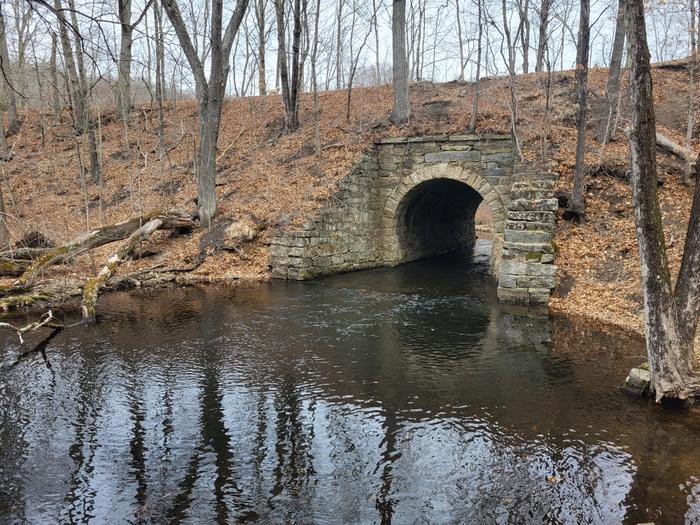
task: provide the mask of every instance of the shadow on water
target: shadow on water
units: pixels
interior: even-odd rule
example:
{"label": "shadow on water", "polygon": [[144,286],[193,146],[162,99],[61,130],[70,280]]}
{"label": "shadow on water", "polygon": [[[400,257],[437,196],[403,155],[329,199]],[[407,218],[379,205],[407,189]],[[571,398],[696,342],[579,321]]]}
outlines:
{"label": "shadow on water", "polygon": [[188,523],[272,522],[324,523],[427,522],[549,523],[700,522],[700,458],[696,451],[700,417],[626,397],[616,388],[643,351],[642,341],[621,333],[605,333],[584,323],[549,317],[545,311],[499,305],[488,269],[488,245],[480,241],[475,252],[459,252],[394,268],[339,275],[308,283],[273,283],[249,289],[198,288],[105,297],[101,323],[56,335],[41,351],[24,355],[14,339],[5,339],[0,367],[0,522],[19,523],[153,522]]}

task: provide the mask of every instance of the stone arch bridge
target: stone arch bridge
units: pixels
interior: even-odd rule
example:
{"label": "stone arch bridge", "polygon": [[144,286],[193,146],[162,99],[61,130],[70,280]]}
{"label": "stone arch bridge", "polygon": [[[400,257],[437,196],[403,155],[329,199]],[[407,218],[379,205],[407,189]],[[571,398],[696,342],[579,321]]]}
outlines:
{"label": "stone arch bridge", "polygon": [[406,138],[389,138],[378,141],[339,184],[337,192],[320,211],[295,231],[281,231],[273,240],[270,252],[270,264],[274,278],[304,280],[327,274],[399,264],[465,247],[475,242],[475,213],[484,200],[490,208],[493,222],[492,271],[499,284],[498,295],[504,301],[546,304],[555,283],[554,246],[552,242],[557,204],[553,189],[556,175],[515,170],[510,135],[454,135]]}

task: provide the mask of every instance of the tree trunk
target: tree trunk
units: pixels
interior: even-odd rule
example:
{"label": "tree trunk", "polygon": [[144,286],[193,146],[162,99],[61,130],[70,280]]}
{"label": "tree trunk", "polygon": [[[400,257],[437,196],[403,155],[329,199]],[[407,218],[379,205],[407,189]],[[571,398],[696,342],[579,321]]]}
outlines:
{"label": "tree trunk", "polygon": [[406,56],[406,21],[405,14],[406,0],[393,0],[392,21],[393,74],[394,104],[391,120],[394,124],[400,125],[408,122],[410,114],[408,76],[408,66]]}
{"label": "tree trunk", "polygon": [[571,203],[569,211],[578,221],[585,212],[584,194],[585,190],[585,175],[584,166],[586,142],[587,112],[587,101],[588,89],[587,85],[590,38],[589,20],[590,16],[590,0],[580,0],[580,15],[577,51],[576,80],[578,95],[577,130],[576,162]]}
{"label": "tree trunk", "polygon": [[258,82],[259,94],[263,96],[267,95],[266,64],[266,41],[265,18],[267,0],[256,0],[255,8],[256,12],[256,19],[258,34]]}
{"label": "tree trunk", "polygon": [[620,96],[619,91],[619,87],[625,38],[625,33],[624,0],[620,0],[619,3],[609,70],[609,74],[606,86],[606,98],[601,126],[601,131],[600,138],[603,145],[607,144],[613,131],[613,123],[616,122],[616,113],[618,109]]}
{"label": "tree trunk", "polygon": [[464,49],[463,34],[462,29],[460,4],[459,0],[455,0],[455,11],[456,21],[458,33],[459,57],[460,64],[459,67],[459,74],[458,81],[464,81],[465,77],[464,72],[465,68]]}
{"label": "tree trunk", "polygon": [[[624,0],[627,25],[627,35],[632,63],[630,98],[632,113],[631,127],[628,132],[632,159],[630,180],[641,267],[641,274],[644,303],[646,344],[651,376],[651,386],[658,401],[664,398],[685,398],[698,393],[698,383],[693,371],[694,360],[693,345],[700,305],[700,183],[696,186],[684,253],[675,293],[672,288],[671,277],[666,251],[661,212],[657,195],[656,138],[649,50],[647,45],[643,3],[636,0]],[[695,169],[700,172],[700,161]]]}
{"label": "tree trunk", "polygon": [[86,73],[83,49],[83,38],[79,30],[77,11],[74,0],[68,0],[72,25],[71,29],[74,34],[75,54],[78,71],[80,94],[83,104],[84,129],[87,135],[90,160],[90,172],[93,183],[97,184],[101,183],[101,169],[99,160],[98,147],[95,129],[90,107],[90,97],[89,80]]}
{"label": "tree trunk", "polygon": [[199,113],[199,147],[197,154],[198,213],[202,225],[209,227],[216,212],[216,150],[219,132],[221,115],[229,70],[229,59],[235,38],[248,6],[248,0],[238,0],[224,32],[223,27],[223,0],[213,0],[211,12],[209,63],[209,80],[207,80],[204,65],[194,45],[176,0],[161,0],[162,6],[168,17],[191,69],[195,82]]}
{"label": "tree trunk", "polygon": [[301,74],[303,70],[304,57],[300,50],[302,27],[302,8],[305,12],[307,0],[303,0],[303,7],[301,0],[293,0],[293,22],[291,68],[291,75],[287,58],[286,39],[286,27],[284,17],[286,0],[275,0],[278,37],[278,46],[282,95],[285,111],[285,121],[284,128],[285,132],[294,132],[299,128],[298,105],[298,100],[301,87]]}
{"label": "tree trunk", "polygon": [[[686,149],[691,150],[692,148],[693,133],[695,122],[695,112],[696,80],[698,61],[696,42],[696,37],[694,25],[692,23],[690,32],[691,38],[691,54],[688,65],[689,82],[688,87],[688,107],[686,137]],[[695,2],[698,0],[691,0],[691,20],[695,20]],[[693,168],[692,161],[688,161],[687,166],[687,173],[690,177],[693,172]]]}
{"label": "tree trunk", "polygon": [[319,29],[320,16],[321,0],[317,0],[316,5],[316,9],[314,21],[314,36],[311,57],[311,67],[313,98],[314,124],[314,145],[316,157],[320,158],[322,152],[320,130],[320,110],[318,96],[318,87],[316,66],[318,57]]}
{"label": "tree trunk", "polygon": [[520,31],[523,60],[523,74],[529,74],[529,59],[530,37],[529,5],[529,0],[520,0],[518,6],[521,18],[521,33]]}
{"label": "tree trunk", "polygon": [[54,120],[56,123],[60,123],[62,119],[62,107],[60,99],[59,85],[57,67],[57,38],[54,32],[51,32],[52,43],[49,67],[49,71],[52,85],[51,87],[52,99],[52,108]]}
{"label": "tree trunk", "polygon": [[17,110],[17,105],[14,86],[12,84],[12,71],[8,49],[6,27],[2,9],[0,9],[0,75],[2,79],[3,92],[5,100],[8,117],[7,130],[8,135],[15,134],[19,129],[20,125]]}
{"label": "tree trunk", "polygon": [[[0,182],[0,250],[6,250],[10,248],[10,233],[7,222],[7,216],[5,207],[4,198],[1,181]],[[4,130],[4,125],[3,127],[0,131]]]}
{"label": "tree trunk", "polygon": [[519,160],[523,161],[523,156],[519,141],[517,129],[518,115],[518,101],[516,89],[516,52],[515,48],[517,40],[517,35],[522,24],[522,18],[514,39],[512,36],[508,16],[508,8],[505,0],[502,0],[501,6],[503,25],[506,43],[508,51],[508,68],[509,80],[510,102],[510,110],[511,116],[510,120],[511,134],[514,149]]}
{"label": "tree trunk", "polygon": [[469,126],[469,133],[474,133],[476,128],[480,91],[480,76],[481,72],[482,50],[483,25],[482,0],[477,0],[478,20],[477,53],[476,70],[475,77],[474,92],[472,100],[471,116]]}
{"label": "tree trunk", "polygon": [[545,56],[547,48],[548,32],[549,16],[550,12],[551,0],[542,0],[540,5],[539,28],[538,47],[537,51],[535,71],[540,73],[543,69]]}
{"label": "tree trunk", "polygon": [[165,154],[165,120],[164,109],[165,87],[165,52],[162,13],[156,1],[153,5],[154,15],[155,56],[156,60],[155,83],[155,95],[158,113],[159,158],[162,159]]}
{"label": "tree trunk", "polygon": [[91,279],[86,282],[83,290],[82,313],[83,319],[94,319],[96,312],[96,306],[98,295],[100,290],[114,273],[120,264],[144,241],[150,237],[152,233],[162,227],[164,223],[164,219],[159,216],[148,221],[130,235],[127,239],[109,258],[106,263],[95,278]]}
{"label": "tree trunk", "polygon": [[342,15],[342,11],[345,0],[338,0],[336,27],[336,90],[340,90],[342,86]]}
{"label": "tree trunk", "polygon": [[375,15],[373,18],[373,26],[375,41],[375,85],[380,86],[382,83],[381,72],[380,57],[380,53],[379,51],[380,43],[378,25],[378,18],[376,15],[379,6],[377,5],[376,0],[372,0],[372,8]]}
{"label": "tree trunk", "polygon": [[133,27],[131,24],[132,4],[132,0],[118,0],[118,11],[121,35],[119,61],[118,66],[118,106],[120,117],[123,121],[128,121],[131,110],[131,93],[130,89],[132,52],[132,41]]}
{"label": "tree trunk", "polygon": [[123,239],[129,235],[145,222],[157,217],[162,218],[164,222],[163,227],[172,228],[191,228],[191,221],[189,217],[179,213],[167,213],[153,212],[144,216],[136,217],[129,220],[90,231],[78,237],[59,247],[50,249],[40,255],[21,277],[13,285],[12,290],[23,290],[31,286],[38,275],[47,267],[74,257],[90,249]]}

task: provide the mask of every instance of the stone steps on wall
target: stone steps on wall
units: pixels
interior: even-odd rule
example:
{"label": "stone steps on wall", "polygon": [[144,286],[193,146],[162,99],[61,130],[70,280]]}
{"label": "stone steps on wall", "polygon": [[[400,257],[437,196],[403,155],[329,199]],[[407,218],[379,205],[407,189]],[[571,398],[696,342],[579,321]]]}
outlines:
{"label": "stone steps on wall", "polygon": [[558,175],[551,173],[520,172],[514,175],[504,232],[504,240],[498,290],[498,296],[502,301],[535,304],[547,304],[552,290],[556,283],[555,249],[552,240],[554,232],[558,202],[554,194],[554,188]]}

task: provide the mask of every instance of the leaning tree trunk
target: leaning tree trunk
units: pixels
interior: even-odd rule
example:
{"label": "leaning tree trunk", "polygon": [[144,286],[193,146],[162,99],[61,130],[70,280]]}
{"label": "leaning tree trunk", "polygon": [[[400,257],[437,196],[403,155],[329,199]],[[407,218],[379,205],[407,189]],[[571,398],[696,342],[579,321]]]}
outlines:
{"label": "leaning tree trunk", "polygon": [[620,0],[617,14],[613,45],[609,69],[609,74],[606,86],[606,98],[601,123],[600,140],[603,145],[607,144],[613,131],[612,127],[616,119],[616,113],[618,108],[620,76],[624,49],[625,33],[624,27],[625,23],[624,18],[624,0]]}
{"label": "leaning tree trunk", "polygon": [[677,286],[674,293],[666,251],[661,212],[657,192],[656,139],[649,51],[647,46],[643,3],[636,0],[624,0],[627,31],[632,67],[630,94],[632,121],[628,132],[632,159],[631,176],[632,198],[639,250],[644,305],[646,342],[651,378],[651,385],[657,400],[664,398],[685,398],[698,394],[698,382],[693,370],[694,361],[693,344],[698,319],[700,299],[700,183],[696,188],[686,244]]}
{"label": "leaning tree trunk", "polygon": [[394,106],[390,121],[398,125],[408,122],[410,114],[408,76],[408,66],[406,56],[406,37],[405,33],[406,19],[405,14],[406,0],[393,0],[392,23],[393,74]]}
{"label": "leaning tree trunk", "polygon": [[569,211],[576,219],[580,219],[585,210],[584,194],[585,190],[585,177],[584,166],[586,142],[587,112],[587,102],[588,88],[587,84],[590,36],[589,20],[590,16],[590,0],[580,0],[581,4],[580,13],[580,21],[578,37],[576,69],[576,80],[578,95],[577,130],[576,162],[571,202]]}

